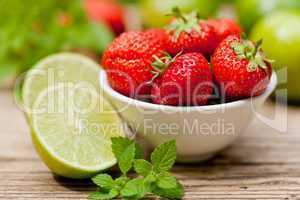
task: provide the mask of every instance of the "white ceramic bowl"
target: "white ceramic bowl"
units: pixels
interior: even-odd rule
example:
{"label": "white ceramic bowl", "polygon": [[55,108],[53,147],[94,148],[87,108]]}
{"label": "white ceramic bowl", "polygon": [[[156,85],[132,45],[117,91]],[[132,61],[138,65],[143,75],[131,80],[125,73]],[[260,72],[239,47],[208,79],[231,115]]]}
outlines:
{"label": "white ceramic bowl", "polygon": [[181,162],[194,162],[208,159],[213,156],[219,151],[230,145],[236,140],[238,136],[242,134],[253,117],[255,112],[261,105],[271,94],[275,88],[277,83],[277,78],[275,73],[272,74],[271,80],[265,92],[260,96],[243,100],[223,104],[191,107],[179,107],[158,105],[129,98],[113,90],[108,83],[105,70],[100,72],[100,84],[105,96],[117,110],[123,119],[128,123],[131,128],[144,138],[146,143],[153,147],[165,141],[172,139],[176,139],[177,145],[177,159]]}

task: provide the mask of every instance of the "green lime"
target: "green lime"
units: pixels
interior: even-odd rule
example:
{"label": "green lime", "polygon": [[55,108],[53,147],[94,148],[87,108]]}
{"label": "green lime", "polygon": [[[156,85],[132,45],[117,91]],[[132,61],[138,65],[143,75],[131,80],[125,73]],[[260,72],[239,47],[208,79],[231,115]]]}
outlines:
{"label": "green lime", "polygon": [[258,20],[262,17],[274,11],[274,10],[290,8],[300,8],[300,1],[298,0],[239,0],[241,1],[236,1],[236,5],[237,11],[241,25],[248,31],[250,31],[252,27],[256,22]]}
{"label": "green lime", "polygon": [[115,164],[116,160],[112,152],[111,145],[111,137],[125,136],[125,130],[121,120],[112,106],[100,95],[87,85],[71,85],[67,85],[50,87],[42,92],[38,97],[33,106],[32,119],[32,135],[33,141],[39,154],[45,163],[54,173],[65,177],[74,178],[87,178],[92,176],[101,171],[109,168]]}
{"label": "green lime", "polygon": [[250,35],[251,39],[256,40],[263,38],[263,48],[268,57],[276,61],[273,65],[275,69],[279,70],[283,68],[283,69],[287,69],[287,80],[288,98],[292,101],[299,102],[300,98],[300,81],[299,77],[300,71],[300,11],[288,10],[283,11],[278,11],[271,14],[267,16],[258,22],[254,27]]}
{"label": "green lime", "polygon": [[42,91],[48,87],[55,85],[66,84],[66,83],[71,84],[71,83],[76,84],[88,84],[95,88],[95,90],[99,90],[98,77],[100,69],[99,65],[90,59],[84,56],[78,54],[72,53],[59,53],[47,57],[43,59],[39,62],[27,73],[24,81],[22,98],[24,106],[26,113],[30,114],[33,104],[40,93]]}

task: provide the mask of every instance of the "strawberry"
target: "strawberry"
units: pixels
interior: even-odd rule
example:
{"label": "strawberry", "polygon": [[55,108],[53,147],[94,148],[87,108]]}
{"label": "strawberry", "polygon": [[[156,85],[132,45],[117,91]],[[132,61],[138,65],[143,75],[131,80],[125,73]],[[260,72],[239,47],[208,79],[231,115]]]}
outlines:
{"label": "strawberry", "polygon": [[212,61],[214,76],[214,78],[226,100],[236,100],[262,94],[265,90],[269,82],[272,71],[271,60],[266,59],[260,46],[263,40],[256,42],[257,43],[247,40],[242,40],[239,36],[233,35],[223,40],[216,50],[212,57]]}
{"label": "strawberry", "polygon": [[207,23],[215,28],[217,35],[217,39],[216,48],[220,42],[221,43],[225,38],[226,38],[231,35],[238,35],[240,36],[242,32],[242,28],[234,21],[230,19],[219,19],[221,20],[214,19],[210,19],[206,21],[208,22]]}
{"label": "strawberry", "polygon": [[159,104],[176,106],[191,105],[205,105],[208,101],[208,99],[212,93],[213,88],[212,85],[212,76],[209,64],[205,57],[200,53],[194,52],[196,53],[189,53],[181,55],[167,62],[166,66],[162,65],[157,65],[164,62],[157,62],[156,60],[156,69],[162,74],[154,81],[151,93],[152,99],[154,103]]}
{"label": "strawberry", "polygon": [[168,37],[168,46],[167,50],[170,54],[175,55],[181,52],[185,53],[192,52],[199,52],[205,55],[209,55],[212,54],[214,49],[216,45],[216,33],[213,26],[210,25],[204,21],[199,19],[198,14],[194,12],[188,15],[183,15],[178,8],[173,8],[173,14],[175,17],[168,26],[166,30]]}
{"label": "strawberry", "polygon": [[110,26],[116,35],[118,35],[123,32],[124,32],[125,28],[124,15],[124,11],[117,1],[113,0],[85,0],[84,3],[84,7],[86,11],[88,18],[93,21],[99,22],[103,22]]}
{"label": "strawberry", "polygon": [[151,64],[154,60],[153,56],[161,57],[165,48],[165,44],[166,36],[164,30],[154,29],[153,30],[143,31],[136,31],[126,32],[117,37],[107,49],[104,53],[102,60],[102,64],[108,75],[109,82],[112,88],[125,95],[135,98],[142,98],[141,95],[150,95],[151,87],[149,81],[154,77],[153,70],[154,70]]}

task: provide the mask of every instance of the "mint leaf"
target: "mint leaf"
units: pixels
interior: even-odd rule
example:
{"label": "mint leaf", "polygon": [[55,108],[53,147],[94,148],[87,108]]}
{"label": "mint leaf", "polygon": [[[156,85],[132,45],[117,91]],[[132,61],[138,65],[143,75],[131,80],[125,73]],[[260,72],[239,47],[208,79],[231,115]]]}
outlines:
{"label": "mint leaf", "polygon": [[152,171],[145,177],[144,178],[144,182],[150,184],[154,183],[155,181],[156,183],[157,178],[156,174]]}
{"label": "mint leaf", "polygon": [[134,162],[135,152],[135,144],[133,143],[127,147],[123,153],[119,156],[118,163],[120,169],[123,174],[125,174],[132,168],[133,160]]}
{"label": "mint leaf", "polygon": [[166,171],[170,170],[174,163],[175,163],[176,157],[176,144],[175,140],[171,140],[171,141],[164,143],[160,145],[152,152],[151,157],[151,161],[154,166],[154,170],[157,172]]}
{"label": "mint leaf", "polygon": [[112,150],[116,158],[119,159],[122,154],[126,149],[129,146],[133,143],[133,141],[127,138],[119,137],[114,137],[112,138],[111,139],[112,143],[111,148],[112,146]]}
{"label": "mint leaf", "polygon": [[[141,159],[143,156],[143,151],[140,145],[129,139],[120,137],[118,138],[112,138],[112,148],[115,155],[117,157],[118,165],[123,175],[115,180],[108,174],[100,174],[92,178],[93,182],[100,187],[100,191],[91,193],[88,199],[99,200],[108,200],[116,198],[121,198],[125,200],[136,200],[144,198],[150,192],[164,198],[173,199],[181,199],[184,193],[182,185],[178,182],[176,178],[167,172],[172,166],[176,159],[176,145],[174,140],[167,142],[158,146],[151,155],[151,162]],[[138,178],[131,178],[126,175],[133,166]]]}
{"label": "mint leaf", "polygon": [[134,161],[134,170],[140,175],[144,176],[144,177],[148,175],[151,172],[152,168],[152,164],[149,162],[145,160],[141,159],[138,159]]}
{"label": "mint leaf", "polygon": [[144,157],[144,153],[142,147],[137,143],[135,143],[136,152],[135,153],[135,158],[138,159],[142,159]]}
{"label": "mint leaf", "polygon": [[129,181],[129,178],[125,176],[122,176],[120,177],[116,179],[115,178],[115,183],[117,187],[122,188],[123,188],[125,184]]}
{"label": "mint leaf", "polygon": [[115,185],[114,181],[110,175],[106,174],[99,174],[92,178],[92,181],[97,185],[105,190],[111,190],[114,186]]}
{"label": "mint leaf", "polygon": [[108,193],[100,192],[102,191],[96,192],[92,192],[88,197],[88,199],[93,200],[109,200],[114,198],[118,196],[119,194],[119,192],[115,189],[110,190]]}
{"label": "mint leaf", "polygon": [[132,197],[138,195],[138,187],[141,183],[142,185],[142,179],[134,179],[129,181],[128,181],[124,187],[121,191],[122,192],[120,192],[123,197]]}
{"label": "mint leaf", "polygon": [[166,174],[167,175],[160,176],[158,177],[157,186],[160,188],[165,189],[169,189],[177,187],[177,182],[176,178],[170,175]]}
{"label": "mint leaf", "polygon": [[128,146],[134,143],[135,143],[135,158],[138,159],[143,158],[143,150],[139,144],[134,142],[134,141],[127,138],[119,137],[113,137],[112,139],[111,137],[112,145],[112,149],[114,154],[117,159],[119,159],[119,158],[124,151],[125,151]]}
{"label": "mint leaf", "polygon": [[158,186],[154,185],[152,188],[152,192],[157,195],[165,198],[172,199],[180,199],[182,198],[184,194],[184,190],[182,185],[178,182],[175,188],[167,189],[159,188]]}
{"label": "mint leaf", "polygon": [[121,191],[121,193],[122,197],[136,199],[140,199],[144,197],[147,193],[151,191],[151,189],[150,184],[145,182],[143,178],[137,178],[133,179],[128,182],[127,183]]}

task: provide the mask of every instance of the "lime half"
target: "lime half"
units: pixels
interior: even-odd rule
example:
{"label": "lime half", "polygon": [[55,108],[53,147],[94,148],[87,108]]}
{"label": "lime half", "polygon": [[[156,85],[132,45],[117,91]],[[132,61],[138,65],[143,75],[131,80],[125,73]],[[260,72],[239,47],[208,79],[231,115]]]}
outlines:
{"label": "lime half", "polygon": [[22,97],[24,109],[26,113],[30,115],[31,110],[34,103],[40,92],[44,90],[49,87],[70,84],[83,84],[88,85],[99,91],[98,78],[100,67],[97,63],[87,57],[83,56],[79,54],[71,53],[59,53],[47,57],[43,59],[39,62],[26,74],[23,87],[23,91]]}
{"label": "lime half", "polygon": [[48,167],[55,173],[59,175],[71,178],[85,178],[93,176],[97,172],[107,169],[115,164],[116,160],[111,149],[111,137],[125,136],[125,129],[121,120],[116,112],[110,104],[98,93],[88,87],[72,85],[66,85],[64,86],[56,86],[50,87],[39,95],[33,106],[32,119],[32,135],[33,141],[40,155]]}

